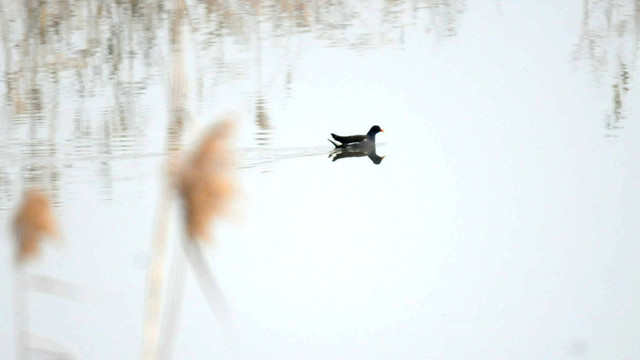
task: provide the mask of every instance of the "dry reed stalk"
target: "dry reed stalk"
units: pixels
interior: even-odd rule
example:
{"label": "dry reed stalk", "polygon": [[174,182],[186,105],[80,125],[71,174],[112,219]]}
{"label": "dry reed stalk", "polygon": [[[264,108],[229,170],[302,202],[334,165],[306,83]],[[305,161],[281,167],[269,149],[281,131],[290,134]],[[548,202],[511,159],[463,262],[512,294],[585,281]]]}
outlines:
{"label": "dry reed stalk", "polygon": [[232,321],[226,300],[218,283],[206,260],[199,243],[194,242],[184,242],[185,250],[189,261],[193,268],[196,279],[215,318],[223,331],[221,331],[224,349],[228,354],[233,355],[233,343],[235,338]]}
{"label": "dry reed stalk", "polygon": [[142,360],[151,360],[156,358],[156,353],[160,332],[160,323],[162,303],[162,286],[164,274],[164,266],[166,250],[169,219],[169,210],[171,206],[172,200],[171,192],[168,185],[165,185],[161,191],[154,227],[154,235],[151,246],[151,257],[150,268],[147,281],[148,283],[145,305],[143,325],[143,333],[142,356]]}
{"label": "dry reed stalk", "polygon": [[[16,360],[22,360],[28,358],[27,354],[28,348],[28,326],[27,301],[27,293],[25,290],[25,274],[23,266],[16,266],[14,269],[13,284],[13,312],[15,347]],[[15,263],[18,265],[21,263]]]}
{"label": "dry reed stalk", "polygon": [[[180,309],[185,288],[186,272],[184,254],[193,266],[199,284],[214,314],[222,325],[229,329],[229,314],[225,301],[212,273],[208,267],[197,242],[206,242],[210,237],[210,226],[215,219],[226,214],[231,196],[234,192],[235,186],[232,176],[233,162],[229,143],[233,129],[233,121],[229,118],[223,120],[207,132],[199,145],[177,170],[173,169],[178,173],[171,177],[182,201],[185,238],[175,249],[167,298],[162,316],[164,320],[153,358],[165,359],[170,357],[179,321]],[[224,339],[226,350],[230,348],[228,339]]]}
{"label": "dry reed stalk", "polygon": [[[167,337],[167,332],[171,333],[175,329],[168,329],[166,324],[162,328],[163,309],[163,290],[165,261],[167,249],[168,226],[170,218],[170,210],[173,199],[172,188],[177,181],[177,163],[175,154],[171,154],[168,163],[168,182],[163,187],[160,198],[154,228],[154,236],[151,246],[151,258],[144,314],[142,353],[142,360],[152,360],[160,358],[168,352],[164,349],[171,348],[171,344],[164,344],[160,341]],[[184,0],[174,0],[172,14],[170,18],[170,35],[172,51],[172,64],[170,80],[171,95],[170,100],[170,112],[172,119],[169,126],[169,132],[168,149],[173,152],[180,149],[181,137],[185,122],[185,117],[187,113],[186,100],[188,85],[185,74],[184,53],[184,44],[182,24],[185,8]],[[184,284],[184,271],[177,271],[180,264],[179,254],[174,254],[172,269],[170,276],[169,292],[176,288],[176,281],[181,277]],[[168,296],[168,301],[164,304],[166,309],[176,309],[175,296]],[[175,322],[175,310],[170,310],[170,316],[165,318],[165,323]]]}
{"label": "dry reed stalk", "polygon": [[186,286],[186,280],[187,270],[183,250],[179,245],[174,251],[169,279],[170,283],[168,287],[169,289],[165,305],[164,318],[164,322],[160,336],[158,340],[156,351],[154,359],[158,359],[163,360],[171,358],[176,333],[179,326],[180,314]]}
{"label": "dry reed stalk", "polygon": [[26,260],[36,258],[40,253],[40,245],[45,237],[57,237],[58,229],[50,201],[46,194],[40,190],[31,189],[25,192],[22,202],[15,216],[13,223],[13,228],[16,244],[13,300],[14,312],[14,330],[16,341],[16,359],[20,360],[28,357],[28,313],[25,272],[23,266]]}

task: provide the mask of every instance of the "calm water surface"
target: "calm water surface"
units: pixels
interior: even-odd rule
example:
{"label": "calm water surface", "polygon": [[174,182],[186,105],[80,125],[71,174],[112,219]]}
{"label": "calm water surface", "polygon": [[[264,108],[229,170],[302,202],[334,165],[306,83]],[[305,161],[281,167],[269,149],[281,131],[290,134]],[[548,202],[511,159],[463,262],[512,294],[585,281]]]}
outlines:
{"label": "calm water surface", "polygon": [[[231,216],[215,226],[215,243],[205,251],[234,317],[236,359],[626,359],[640,356],[640,241],[640,167],[640,94],[637,87],[640,4],[629,1],[475,2],[444,1],[261,1],[246,2],[168,1],[61,1],[54,4],[4,1],[0,10],[2,119],[0,127],[0,319],[13,318],[11,218],[25,188],[36,185],[50,192],[63,232],[61,243],[48,247],[27,271],[69,283],[84,295],[28,293],[29,329],[34,347],[69,353],[80,359],[139,359],[146,285],[154,224],[170,154],[189,147],[202,130],[230,111],[237,119],[238,181],[242,187]],[[189,276],[173,355],[183,359],[224,358],[223,334],[193,277]],[[330,160],[329,133],[362,134],[376,123],[386,131],[378,135],[377,154],[386,156],[378,166],[366,157]],[[12,320],[0,322],[0,358],[12,358],[15,353]],[[174,211],[170,230],[175,243],[178,215]]]}

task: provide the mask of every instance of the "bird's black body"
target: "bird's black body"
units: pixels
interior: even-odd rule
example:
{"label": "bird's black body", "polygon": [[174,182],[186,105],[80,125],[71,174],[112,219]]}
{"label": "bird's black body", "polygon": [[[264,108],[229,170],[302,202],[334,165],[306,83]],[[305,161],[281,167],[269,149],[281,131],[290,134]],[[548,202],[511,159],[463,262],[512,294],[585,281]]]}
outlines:
{"label": "bird's black body", "polygon": [[383,131],[378,125],[374,125],[366,135],[360,135],[342,136],[331,133],[331,135],[335,141],[328,139],[335,147],[334,151],[331,152],[329,156],[333,161],[349,157],[361,157],[365,156],[369,157],[374,164],[380,164],[384,156],[381,157],[377,155],[375,139],[376,134]]}
{"label": "bird's black body", "polygon": [[337,135],[332,133],[331,135],[333,139],[341,143],[344,145],[348,144],[353,143],[361,142],[367,139],[367,135],[361,135],[343,136]]}
{"label": "bird's black body", "polygon": [[369,131],[366,135],[360,135],[342,136],[331,133],[331,137],[340,143],[337,143],[329,139],[330,142],[337,148],[343,148],[357,146],[375,146],[375,138],[376,134],[383,131],[378,125],[374,125]]}

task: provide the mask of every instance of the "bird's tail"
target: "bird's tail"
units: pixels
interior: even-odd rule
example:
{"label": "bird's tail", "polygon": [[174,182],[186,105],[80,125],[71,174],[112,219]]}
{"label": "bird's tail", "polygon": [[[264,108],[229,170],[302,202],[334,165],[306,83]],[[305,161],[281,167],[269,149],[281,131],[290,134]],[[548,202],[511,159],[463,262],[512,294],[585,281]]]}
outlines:
{"label": "bird's tail", "polygon": [[332,143],[335,147],[336,148],[342,147],[342,145],[335,142],[329,139],[327,139],[328,141]]}

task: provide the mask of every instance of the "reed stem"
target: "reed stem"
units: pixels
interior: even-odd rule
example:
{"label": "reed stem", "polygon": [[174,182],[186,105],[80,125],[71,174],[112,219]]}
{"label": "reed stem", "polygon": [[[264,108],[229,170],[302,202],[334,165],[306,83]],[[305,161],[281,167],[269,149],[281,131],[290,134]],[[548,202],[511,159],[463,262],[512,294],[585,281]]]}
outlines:
{"label": "reed stem", "polygon": [[156,358],[162,360],[169,359],[173,350],[177,330],[179,326],[180,316],[186,285],[186,280],[187,270],[184,251],[182,246],[176,246],[173,255],[171,271],[169,278],[170,283],[167,290],[167,297],[163,313],[164,317],[164,321],[160,335],[158,352]]}
{"label": "reed stem", "polygon": [[151,258],[148,276],[148,285],[145,303],[144,316],[142,354],[142,360],[151,360],[156,359],[159,339],[161,322],[162,296],[168,229],[170,210],[173,199],[171,192],[170,184],[165,184],[161,192],[159,203],[157,211],[154,235],[151,246]]}
{"label": "reed stem", "polygon": [[14,326],[15,346],[16,360],[23,360],[28,359],[28,336],[29,332],[28,327],[28,318],[27,293],[25,287],[25,272],[23,264],[17,262],[14,266],[14,285],[13,296],[14,318]]}
{"label": "reed stem", "polygon": [[220,287],[203,254],[201,246],[195,241],[189,241],[185,243],[185,251],[188,257],[189,262],[193,268],[195,276],[201,290],[207,301],[209,306],[221,329],[224,350],[233,358],[235,338],[233,323],[226,300]]}

